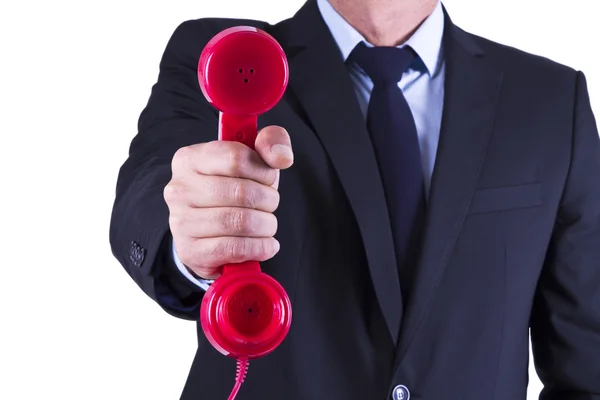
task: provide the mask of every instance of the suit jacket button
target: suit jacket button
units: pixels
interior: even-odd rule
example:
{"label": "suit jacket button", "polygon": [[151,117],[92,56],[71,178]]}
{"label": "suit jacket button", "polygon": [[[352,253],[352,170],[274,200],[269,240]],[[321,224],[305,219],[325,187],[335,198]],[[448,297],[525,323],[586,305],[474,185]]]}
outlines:
{"label": "suit jacket button", "polygon": [[409,400],[410,398],[410,393],[407,387],[403,385],[398,385],[393,389],[392,396],[392,400]]}
{"label": "suit jacket button", "polygon": [[134,266],[139,267],[137,268],[141,267],[144,261],[145,257],[145,249],[142,247],[137,243],[133,241],[131,243],[130,241],[129,257]]}

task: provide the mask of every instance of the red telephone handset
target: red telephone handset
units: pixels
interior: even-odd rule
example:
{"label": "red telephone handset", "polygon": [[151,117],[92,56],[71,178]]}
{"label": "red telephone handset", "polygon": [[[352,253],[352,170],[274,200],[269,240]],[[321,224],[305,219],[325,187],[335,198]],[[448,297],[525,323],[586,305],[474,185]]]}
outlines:
{"label": "red telephone handset", "polygon": [[[201,54],[198,66],[198,79],[202,92],[210,104],[219,110],[219,140],[239,141],[253,149],[257,133],[257,117],[277,104],[285,92],[289,76],[288,64],[284,51],[275,39],[264,31],[248,26],[236,26],[222,31],[208,42]],[[201,325],[209,342],[221,353],[238,360],[238,374],[235,387],[228,400],[234,399],[246,375],[249,360],[264,356],[273,351],[285,338],[290,328],[292,311],[289,297],[283,287],[272,277],[262,272],[258,261],[248,261],[241,263],[222,266],[222,275],[208,288],[201,305],[200,316]]]}

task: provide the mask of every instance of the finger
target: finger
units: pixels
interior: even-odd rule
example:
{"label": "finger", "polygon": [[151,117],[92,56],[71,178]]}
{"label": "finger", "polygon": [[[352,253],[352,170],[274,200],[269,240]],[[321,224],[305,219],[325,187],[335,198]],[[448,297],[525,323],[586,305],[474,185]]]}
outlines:
{"label": "finger", "polygon": [[294,157],[292,149],[290,136],[284,128],[277,126],[270,126],[262,129],[259,133],[255,142],[255,151],[259,154],[266,164],[275,169],[288,169],[293,163]]}
{"label": "finger", "polygon": [[257,153],[242,143],[231,141],[213,141],[179,149],[174,156],[172,166],[174,176],[178,176],[180,172],[191,171],[205,175],[243,178],[252,180],[270,186],[275,182],[278,172],[267,165]]}
{"label": "finger", "polygon": [[189,175],[187,179],[173,180],[164,188],[164,197],[171,210],[180,207],[208,208],[215,207],[243,207],[272,213],[277,209],[280,199],[278,191],[273,187],[260,184],[253,180],[215,176]]}
{"label": "finger", "polygon": [[277,190],[278,190],[280,179],[280,172],[281,171],[277,170],[277,176],[275,182],[270,186],[272,187]]}
{"label": "finger", "polygon": [[226,264],[234,263],[238,263],[250,260],[262,262],[272,258],[279,250],[280,246],[278,241],[274,238],[221,237],[214,238],[204,238],[190,241],[188,245],[181,248],[177,248],[178,255],[188,268],[192,269],[197,275],[209,278],[204,274],[208,271]]}
{"label": "finger", "polygon": [[216,280],[221,274],[221,268],[198,268],[194,269],[190,268],[200,279],[209,280]]}
{"label": "finger", "polygon": [[226,236],[247,237],[266,238],[274,236],[277,230],[277,218],[271,213],[245,208],[221,207],[223,208],[197,208],[187,209],[185,214],[172,213],[169,219],[170,229],[180,235],[195,239]]}

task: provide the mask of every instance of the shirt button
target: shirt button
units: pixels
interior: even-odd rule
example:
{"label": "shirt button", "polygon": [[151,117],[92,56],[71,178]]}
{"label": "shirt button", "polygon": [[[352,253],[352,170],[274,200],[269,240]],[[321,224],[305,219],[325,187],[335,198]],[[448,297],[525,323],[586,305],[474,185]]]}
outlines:
{"label": "shirt button", "polygon": [[409,400],[410,398],[410,393],[407,387],[403,385],[397,385],[393,390],[392,395],[392,399],[395,400]]}

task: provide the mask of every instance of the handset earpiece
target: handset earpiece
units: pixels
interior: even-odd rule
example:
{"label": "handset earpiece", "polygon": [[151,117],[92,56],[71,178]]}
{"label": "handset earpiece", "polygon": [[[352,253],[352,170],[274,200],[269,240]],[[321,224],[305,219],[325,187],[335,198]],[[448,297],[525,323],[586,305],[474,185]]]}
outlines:
{"label": "handset earpiece", "polygon": [[[219,140],[239,141],[253,149],[257,134],[257,117],[277,104],[285,92],[289,77],[288,65],[284,51],[274,38],[265,32],[253,27],[237,26],[222,31],[209,41],[201,54],[198,66],[198,79],[202,92],[210,104],[219,110]],[[250,260],[242,263],[222,266],[222,274],[208,289],[201,304],[200,319],[202,328],[209,342],[221,353],[238,360],[238,375],[234,389],[228,400],[233,400],[244,379],[249,360],[264,356],[272,352],[285,338],[290,328],[292,312],[290,300],[285,290],[275,279],[261,271],[259,262]]]}

